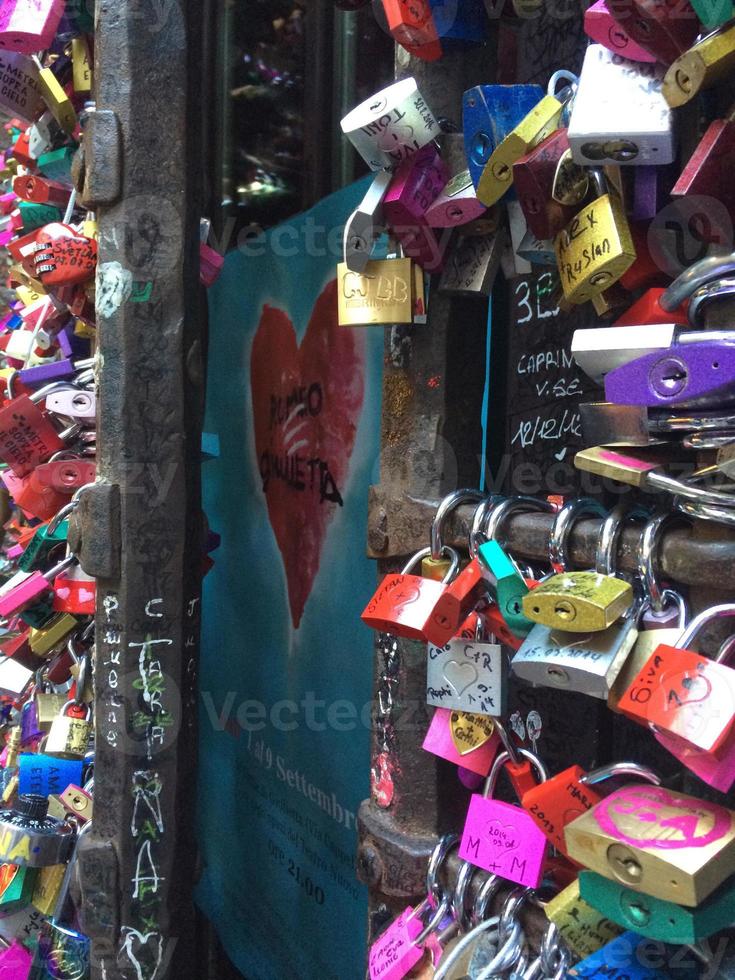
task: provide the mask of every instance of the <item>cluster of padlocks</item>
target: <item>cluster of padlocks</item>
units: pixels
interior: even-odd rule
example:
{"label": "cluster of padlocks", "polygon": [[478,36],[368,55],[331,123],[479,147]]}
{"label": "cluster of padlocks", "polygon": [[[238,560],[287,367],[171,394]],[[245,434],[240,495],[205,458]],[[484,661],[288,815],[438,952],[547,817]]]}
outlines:
{"label": "cluster of padlocks", "polygon": [[[732,292],[732,233],[721,249],[673,273],[660,259],[682,230],[654,220],[666,204],[707,193],[711,233],[720,213],[735,214],[728,166],[731,122],[716,110],[735,62],[732,4],[600,0],[587,8],[583,23],[589,40],[579,78],[562,68],[551,76],[546,93],[537,85],[479,85],[463,93],[461,135],[436,117],[413,78],[405,78],[362,103],[342,120],[342,130],[375,174],[370,190],[347,224],[338,278],[341,325],[425,323],[431,287],[451,295],[490,295],[500,269],[511,278],[518,258],[552,270],[561,307],[590,302],[605,325],[576,330],[572,347],[578,366],[604,388],[605,400],[580,407],[586,448],[575,456],[575,467],[659,495],[608,509],[592,497],[548,500],[457,491],[440,503],[427,545],[400,572],[385,576],[361,618],[375,630],[389,669],[398,637],[427,644],[427,703],[435,708],[423,748],[456,765],[460,780],[473,791],[462,834],[443,838],[431,859],[425,902],[396,918],[370,949],[370,977],[633,977],[702,976],[709,959],[701,943],[732,924],[735,811],[667,788],[656,773],[630,760],[588,773],[577,766],[551,774],[540,755],[519,745],[508,722],[509,679],[595,698],[640,725],[640,740],[654,739],[708,787],[727,793],[735,782],[735,676],[732,635],[711,658],[696,651],[704,628],[735,612],[735,605],[716,605],[692,618],[685,598],[655,574],[663,533],[671,522],[690,519],[733,524],[735,497],[728,486],[712,487],[707,478],[731,474],[734,360],[731,334],[705,329],[706,307]],[[415,57],[436,61],[448,46],[487,39],[487,19],[482,3],[461,4],[444,23],[441,3],[383,1],[383,14],[393,37]],[[511,553],[505,535],[513,512],[553,514],[547,566],[536,569]],[[576,520],[593,515],[602,520],[594,569],[572,570],[568,538]],[[690,973],[647,968],[638,951],[647,940],[687,947],[699,965]],[[683,167],[676,167],[688,104],[703,92],[710,123]],[[393,755],[379,721],[372,800],[387,808]],[[454,507],[475,506],[466,559],[443,539],[447,518]],[[524,936],[518,912],[528,903],[544,908],[549,923],[537,954]],[[616,568],[622,528],[638,521],[637,575]],[[439,869],[455,847],[462,862],[454,895],[446,892]],[[479,868],[490,874],[470,908],[467,887]],[[498,779],[505,773],[517,802],[497,799]],[[716,464],[697,469],[693,452],[716,450]],[[499,916],[490,915],[492,900],[503,886],[511,889]],[[372,254],[385,231],[391,244],[385,259]],[[667,462],[688,461],[687,475],[675,478]],[[397,679],[386,670],[386,695],[395,698]]]}

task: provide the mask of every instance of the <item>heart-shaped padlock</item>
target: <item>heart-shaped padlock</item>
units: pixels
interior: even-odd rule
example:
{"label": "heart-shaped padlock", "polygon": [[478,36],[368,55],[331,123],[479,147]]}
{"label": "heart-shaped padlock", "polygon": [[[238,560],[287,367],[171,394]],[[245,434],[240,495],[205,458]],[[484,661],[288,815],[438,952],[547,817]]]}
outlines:
{"label": "heart-shaped padlock", "polygon": [[59,222],[55,222],[44,227],[37,235],[34,258],[35,273],[45,286],[75,285],[86,281],[94,276],[97,259],[97,242],[74,230],[71,226]]}

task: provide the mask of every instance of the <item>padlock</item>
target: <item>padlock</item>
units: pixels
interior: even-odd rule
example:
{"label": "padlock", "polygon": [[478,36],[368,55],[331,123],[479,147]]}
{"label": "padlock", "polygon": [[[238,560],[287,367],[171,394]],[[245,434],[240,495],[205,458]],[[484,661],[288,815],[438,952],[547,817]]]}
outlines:
{"label": "padlock", "polygon": [[569,856],[589,869],[646,894],[689,907],[696,907],[731,876],[735,857],[735,813],[723,807],[657,786],[629,785],[614,792],[566,827],[565,834]]}
{"label": "padlock", "polygon": [[45,799],[51,795],[60,795],[71,784],[78,785],[82,782],[83,759],[66,759],[42,753],[21,753],[19,760],[19,791],[21,795],[27,794],[40,795]]}
{"label": "padlock", "polygon": [[575,880],[544,906],[544,911],[548,919],[555,924],[561,937],[574,954],[581,958],[591,955],[622,932],[612,921],[581,897],[579,880]]}
{"label": "padlock", "polygon": [[655,64],[644,64],[628,61],[599,44],[591,44],[587,49],[569,124],[568,137],[574,159],[578,164],[597,166],[604,164],[630,165],[671,163],[676,157],[676,143],[672,113],[662,91],[664,71]]}
{"label": "padlock", "polygon": [[623,776],[633,776],[658,785],[661,781],[655,773],[634,763],[615,763],[587,773],[579,766],[573,766],[524,793],[521,800],[523,806],[549,840],[561,853],[568,856],[564,833],[566,825],[599,803],[604,796],[594,788],[600,783],[608,779]]}
{"label": "padlock", "polygon": [[656,61],[655,57],[635,42],[612,17],[608,8],[606,0],[596,0],[584,13],[584,30],[588,37],[629,61],[652,63]]}
{"label": "padlock", "polygon": [[579,886],[583,898],[609,920],[626,929],[632,929],[650,939],[669,943],[680,944],[696,943],[729,926],[732,920],[732,904],[735,899],[735,882],[726,882],[694,909],[633,890],[621,882],[611,880],[591,871],[585,870],[580,873]]}
{"label": "padlock", "polygon": [[710,27],[714,27],[719,26],[732,19],[734,13],[732,0],[689,0],[692,6],[703,25]]}
{"label": "padlock", "polygon": [[64,10],[64,0],[11,0],[3,4],[0,14],[0,48],[29,55],[51,47]]}
{"label": "padlock", "polygon": [[[557,76],[567,74],[562,72],[556,72],[549,84],[549,91],[504,137],[491,152],[477,183],[477,196],[479,201],[488,207],[493,205],[511,188],[514,178],[514,164],[559,127],[566,103],[555,96],[554,92]],[[569,75],[576,81],[576,77]]]}
{"label": "padlock", "polygon": [[28,904],[31,900],[37,877],[38,869],[19,865],[5,863],[0,865],[0,915],[9,914]]}
{"label": "padlock", "polygon": [[61,128],[67,134],[73,133],[78,124],[77,115],[69,95],[56,76],[51,67],[44,67],[35,54],[32,58],[38,70],[39,86],[44,102]]}
{"label": "padlock", "polygon": [[[35,886],[31,900],[33,905],[45,916],[52,916],[64,878],[67,865],[59,864],[38,869]],[[48,812],[58,819],[65,819],[65,810],[60,814],[51,813],[51,805]]]}
{"label": "padlock", "polygon": [[50,179],[71,187],[73,183],[71,173],[72,166],[76,151],[74,147],[63,147],[40,155],[37,161],[37,168],[39,172]]}
{"label": "padlock", "polygon": [[513,181],[529,230],[540,240],[552,239],[571,221],[585,197],[589,184],[588,175],[571,157],[566,129],[560,128],[553,132],[513,164]]}
{"label": "padlock", "polygon": [[68,815],[72,816],[82,825],[92,819],[93,815],[93,797],[81,787],[72,784],[68,786],[64,792],[60,795],[60,800]]}
{"label": "padlock", "polygon": [[616,622],[629,608],[633,600],[633,591],[630,584],[612,575],[605,575],[592,571],[569,571],[551,576],[523,598],[523,612],[529,620],[547,627],[571,632],[588,633],[605,630]]}
{"label": "padlock", "polygon": [[432,617],[451,626],[453,636],[458,632],[462,624],[479,604],[486,602],[488,594],[488,585],[479,562],[475,557],[443,588],[437,600]]}
{"label": "padlock", "polygon": [[388,30],[395,42],[403,47],[412,55],[426,61],[435,61],[442,57],[442,48],[429,0],[418,0],[408,3],[403,0],[382,0],[382,5],[386,20]]}
{"label": "padlock", "polygon": [[[11,942],[3,939],[0,943],[2,947],[0,951],[0,976],[7,977],[11,980],[28,980],[29,973],[32,961],[32,953],[16,938]],[[21,909],[21,915],[26,911]]]}
{"label": "padlock", "polygon": [[689,343],[663,352],[658,351],[644,355],[609,372],[605,378],[605,396],[608,401],[625,404],[637,404],[653,407],[673,405],[683,408],[704,408],[735,403],[735,394],[732,389],[735,378],[735,345],[716,343]]}
{"label": "padlock", "polygon": [[493,152],[505,138],[543,98],[544,92],[539,85],[480,85],[466,91],[463,96],[463,129],[468,167],[474,187],[478,189],[481,177]]}
{"label": "padlock", "polygon": [[77,564],[57,576],[53,584],[53,610],[57,612],[68,613],[79,616],[94,615],[96,599],[96,582],[94,577],[90,576]]}
{"label": "padlock", "polygon": [[344,262],[337,265],[338,294],[338,321],[340,326],[411,324],[414,320],[414,264],[411,258],[396,258],[392,259],[370,260],[362,273],[351,272]]}
{"label": "padlock", "polygon": [[[700,196],[715,199],[724,207],[731,218],[735,218],[735,191],[729,178],[735,164],[735,123],[734,119],[735,107],[733,107],[724,118],[715,119],[709,125],[675,183],[671,191],[672,198],[688,198]],[[705,208],[705,221],[707,217]]]}
{"label": "padlock", "polygon": [[82,35],[72,38],[71,45],[72,69],[74,92],[79,95],[87,95],[92,92],[92,71],[89,44],[86,36]]}
{"label": "padlock", "polygon": [[373,95],[351,111],[341,120],[341,129],[372,170],[393,168],[425,146],[440,134],[440,127],[429,107],[418,89],[415,79],[408,78],[397,82]]}
{"label": "padlock", "polygon": [[670,106],[677,107],[686,104],[701,91],[728,77],[735,66],[735,25],[726,25],[697,40],[687,52],[679,56],[669,68],[663,82],[663,94]]}
{"label": "padlock", "polygon": [[48,418],[34,402],[33,398],[26,395],[21,395],[15,398],[0,410],[0,456],[18,477],[23,477],[31,473],[36,465],[45,461],[54,453],[66,447]]}
{"label": "padlock", "polygon": [[418,562],[432,553],[429,547],[417,553],[400,573],[386,575],[361,617],[366,624],[374,629],[404,637],[442,645],[450,640],[453,634],[453,625],[440,621],[434,621],[435,606],[446,585],[457,572],[459,565],[459,555],[452,549],[447,549],[453,563],[444,581],[439,582],[412,574],[412,570]]}
{"label": "padlock", "polygon": [[599,197],[582,208],[555,240],[556,255],[564,295],[567,301],[576,304],[582,303],[601,293],[619,279],[635,261],[635,251],[627,219],[617,195],[611,190],[606,192],[601,172],[593,171]]}
{"label": "padlock", "polygon": [[75,556],[67,556],[44,574],[39,571],[34,571],[19,585],[7,592],[0,593],[0,616],[5,617],[24,609],[40,597],[52,587],[54,578],[76,561]]}
{"label": "padlock", "polygon": [[662,0],[653,4],[645,0],[608,0],[608,7],[612,16],[633,40],[653,55],[664,65],[670,64],[693,44],[699,30],[697,16],[688,0]]}
{"label": "padlock", "polygon": [[69,188],[57,182],[33,174],[19,175],[13,181],[13,192],[20,198],[30,203],[56,206],[66,208],[71,192]]}
{"label": "padlock", "polygon": [[531,232],[527,231],[520,243],[515,250],[517,257],[526,261],[532,266],[542,266],[556,270],[556,257],[553,240],[538,240]]}
{"label": "padlock", "polygon": [[665,980],[671,980],[671,974],[649,965],[650,961],[650,941],[635,932],[624,932],[601,948],[578,963],[570,972],[570,976],[594,980],[611,977],[618,973],[621,980]]}
{"label": "padlock", "polygon": [[52,550],[59,545],[66,544],[68,529],[68,520],[63,519],[52,522],[48,522],[38,527],[18,561],[18,568],[25,572],[31,572],[40,568],[47,560]]}
{"label": "padlock", "polygon": [[439,707],[482,715],[501,716],[505,713],[507,694],[507,674],[506,661],[500,646],[496,643],[455,639],[440,647],[429,644],[427,670],[427,703]]}
{"label": "padlock", "polygon": [[364,198],[346,222],[344,234],[344,264],[350,272],[363,273],[368,263],[373,246],[382,229],[382,208],[383,200],[392,180],[392,173],[385,169],[376,174]]}
{"label": "padlock", "polygon": [[35,273],[45,286],[54,287],[73,285],[85,282],[94,276],[97,262],[97,242],[76,231],[65,223],[55,223],[43,227],[37,234],[34,258]]}
{"label": "padlock", "polygon": [[437,228],[457,227],[466,224],[479,218],[486,212],[486,207],[478,200],[469,170],[466,169],[450,178],[434,201],[430,205],[426,212],[425,218],[430,227]]}
{"label": "padlock", "polygon": [[490,593],[509,628],[520,637],[526,636],[533,626],[524,613],[522,603],[529,590],[526,582],[515,564],[498,542],[493,540],[481,544],[478,549],[478,558],[483,570],[483,575],[490,589]]}
{"label": "padlock", "polygon": [[[54,720],[50,729],[46,746],[46,751],[48,755],[64,758],[83,758],[88,751],[89,741],[93,728],[91,717],[91,709],[85,705],[78,705],[73,701],[68,701]],[[83,707],[85,711],[84,717],[79,717],[69,714],[69,709]]]}
{"label": "padlock", "polygon": [[47,817],[47,801],[45,797],[28,794],[20,794],[13,810],[3,812],[0,816],[0,860],[18,865],[36,868],[64,862],[70,853],[75,835],[72,826]]}
{"label": "padlock", "polygon": [[421,747],[427,751],[483,777],[487,776],[500,745],[500,739],[495,731],[493,719],[486,715],[455,711],[437,707]]}
{"label": "padlock", "polygon": [[6,658],[0,661],[0,694],[4,694],[15,699],[20,698],[28,689],[33,682],[34,672],[15,659]]}
{"label": "padlock", "polygon": [[66,641],[70,634],[78,628],[79,622],[74,616],[68,613],[60,613],[52,617],[50,623],[39,629],[31,629],[29,639],[30,649],[36,656],[47,657],[59,646]]}
{"label": "padlock", "polygon": [[36,692],[35,696],[36,712],[36,722],[41,731],[48,732],[54,720],[61,712],[68,699],[67,695],[55,693],[49,690],[41,690]]}
{"label": "padlock", "polygon": [[17,118],[29,126],[43,112],[45,107],[41,91],[38,69],[31,57],[12,51],[0,52],[0,106],[8,116]]}
{"label": "padlock", "polygon": [[401,244],[406,255],[413,259],[427,271],[435,271],[441,268],[443,257],[440,244],[434,232],[428,225],[425,219],[426,210],[439,194],[448,177],[447,170],[434,146],[428,144],[398,167],[383,201],[383,212],[385,221]]}
{"label": "padlock", "polygon": [[34,471],[34,476],[41,485],[50,487],[58,493],[70,493],[95,482],[96,474],[96,463],[91,460],[85,460],[77,458],[62,458],[37,466]]}
{"label": "padlock", "polygon": [[470,298],[481,298],[490,296],[499,270],[503,250],[507,241],[505,230],[501,229],[494,233],[482,236],[471,234],[459,233],[447,258],[438,287],[439,293]]}
{"label": "padlock", "polygon": [[[497,756],[487,780],[482,795],[474,794],[471,799],[459,850],[460,858],[506,879],[531,888],[537,888],[542,877],[547,848],[547,840],[534,821],[521,807],[503,802],[492,798],[502,767],[511,759],[506,751]],[[542,781],[548,777],[541,761],[527,750],[520,750],[523,757],[531,762]]]}
{"label": "padlock", "polygon": [[67,900],[78,858],[79,844],[82,837],[91,827],[91,822],[81,828],[75,839],[72,853],[60,887],[52,918],[42,923],[34,955],[29,980],[86,980],[89,976],[91,942],[86,936],[76,931],[69,925],[62,925]]}

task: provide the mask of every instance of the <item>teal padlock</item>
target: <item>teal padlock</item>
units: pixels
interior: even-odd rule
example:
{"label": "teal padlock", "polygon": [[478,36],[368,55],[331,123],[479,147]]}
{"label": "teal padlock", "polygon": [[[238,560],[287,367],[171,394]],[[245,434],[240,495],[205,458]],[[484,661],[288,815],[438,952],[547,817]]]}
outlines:
{"label": "teal padlock", "polygon": [[54,222],[58,222],[62,220],[62,213],[60,209],[52,205],[28,202],[22,200],[18,202],[18,208],[21,216],[23,231],[28,232]]}
{"label": "teal padlock", "polygon": [[21,611],[18,616],[24,623],[36,629],[40,629],[47,625],[54,616],[56,614],[51,603],[43,599]]}
{"label": "teal padlock", "polygon": [[18,566],[21,571],[30,572],[43,569],[46,565],[51,550],[56,546],[66,542],[68,531],[68,520],[64,520],[54,528],[51,524],[41,526],[31,539],[18,561]]}
{"label": "teal padlock", "polygon": [[731,879],[727,881],[702,903],[694,908],[688,908],[635,891],[618,882],[607,879],[597,873],[585,870],[579,874],[580,895],[586,902],[612,921],[628,929],[633,929],[647,938],[680,945],[696,943],[731,925],[735,906],[735,881]]}
{"label": "teal padlock", "polygon": [[46,177],[69,187],[73,186],[71,171],[72,162],[76,151],[75,147],[66,146],[62,148],[42,154],[37,161],[38,170]]}
{"label": "teal padlock", "polygon": [[479,545],[478,557],[483,570],[483,576],[486,581],[502,615],[511,631],[520,637],[525,637],[535,625],[523,614],[522,599],[529,591],[527,584],[512,560],[497,541],[492,540]]}
{"label": "teal padlock", "polygon": [[717,28],[733,18],[733,5],[732,0],[690,0],[691,5],[694,9],[698,17],[704,26],[708,28]]}

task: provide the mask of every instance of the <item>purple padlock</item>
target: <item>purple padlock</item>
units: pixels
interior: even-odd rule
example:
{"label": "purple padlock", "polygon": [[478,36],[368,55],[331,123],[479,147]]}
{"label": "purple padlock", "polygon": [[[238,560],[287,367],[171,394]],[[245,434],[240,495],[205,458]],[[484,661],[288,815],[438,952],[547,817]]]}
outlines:
{"label": "purple padlock", "polygon": [[38,711],[35,699],[32,699],[24,705],[21,714],[21,745],[25,746],[29,742],[37,738],[41,737],[45,734],[38,722]]}
{"label": "purple padlock", "polygon": [[22,369],[18,373],[18,380],[30,387],[42,386],[50,382],[72,376],[76,371],[71,359],[65,358],[61,360],[52,361],[29,368]]}
{"label": "purple padlock", "polygon": [[73,349],[70,336],[73,332],[73,328],[67,325],[60,330],[56,336],[57,341],[62,354],[65,359],[73,357]]}
{"label": "purple padlock", "polygon": [[645,355],[610,371],[605,378],[606,401],[622,404],[655,407],[669,405],[679,405],[683,407],[699,407],[728,406],[735,403],[735,344],[715,343],[698,343],[687,345],[679,345]]}

